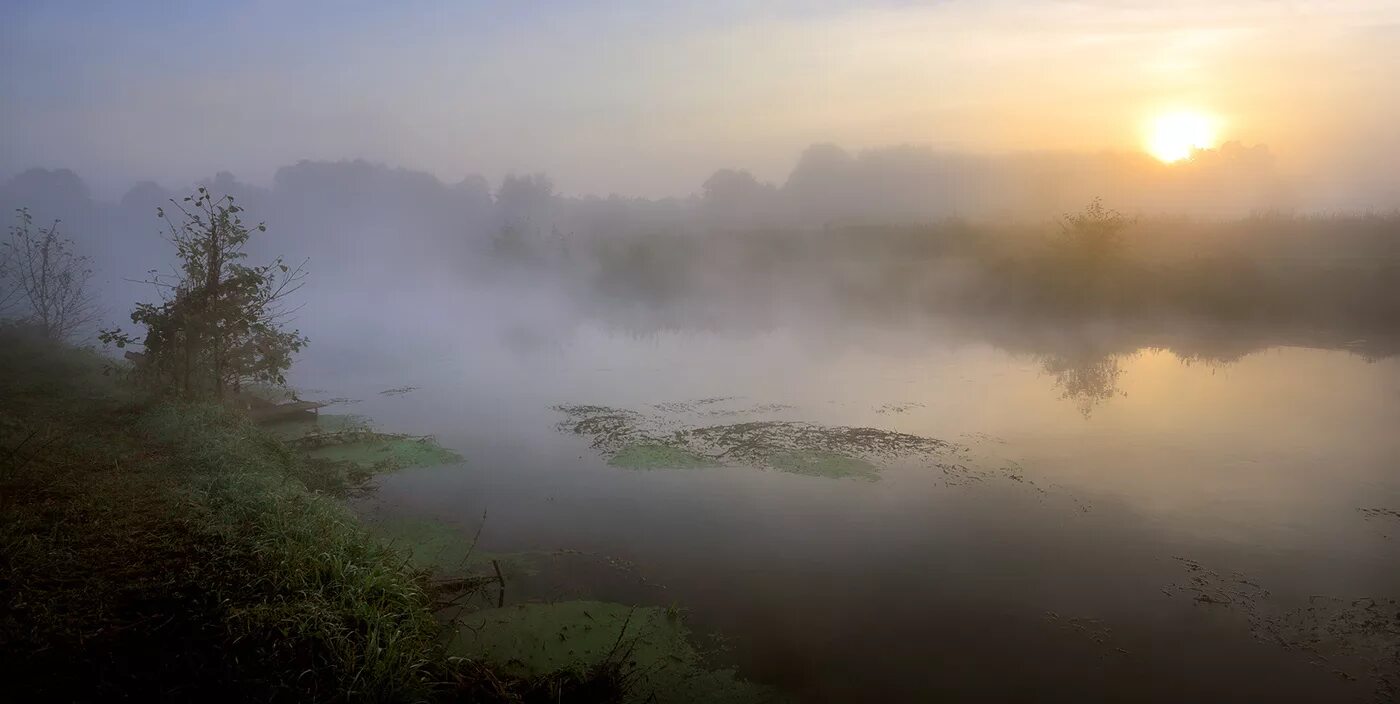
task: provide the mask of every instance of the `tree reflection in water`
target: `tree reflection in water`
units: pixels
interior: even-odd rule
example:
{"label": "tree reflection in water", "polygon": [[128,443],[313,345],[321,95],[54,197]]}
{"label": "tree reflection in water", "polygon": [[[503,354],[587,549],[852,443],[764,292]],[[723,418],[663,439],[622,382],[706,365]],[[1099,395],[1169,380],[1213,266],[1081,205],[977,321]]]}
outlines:
{"label": "tree reflection in water", "polygon": [[1088,354],[1080,355],[1046,355],[1039,358],[1044,372],[1054,377],[1055,385],[1061,392],[1062,398],[1072,401],[1083,416],[1088,419],[1097,406],[1123,393],[1118,388],[1118,382],[1123,372],[1120,361],[1137,355],[1135,353],[1124,355],[1111,354],[1099,355]]}

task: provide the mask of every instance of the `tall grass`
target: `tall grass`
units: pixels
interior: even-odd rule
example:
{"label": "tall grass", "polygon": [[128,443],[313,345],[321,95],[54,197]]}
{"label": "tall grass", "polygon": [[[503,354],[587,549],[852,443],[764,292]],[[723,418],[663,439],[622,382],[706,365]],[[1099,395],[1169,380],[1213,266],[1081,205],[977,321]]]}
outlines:
{"label": "tall grass", "polygon": [[344,506],[328,496],[309,492],[296,475],[302,460],[241,417],[209,405],[163,404],[145,413],[138,424],[141,433],[170,449],[164,460],[166,471],[190,475],[173,489],[196,531],[227,547],[224,560],[241,574],[217,585],[221,592],[239,598],[229,599],[224,624],[230,640],[254,643],[257,656],[271,662],[303,667],[298,688],[333,692],[354,699],[381,701],[422,697],[430,683],[429,665],[438,660],[439,625],[433,620],[431,596],[397,553],[370,538]]}

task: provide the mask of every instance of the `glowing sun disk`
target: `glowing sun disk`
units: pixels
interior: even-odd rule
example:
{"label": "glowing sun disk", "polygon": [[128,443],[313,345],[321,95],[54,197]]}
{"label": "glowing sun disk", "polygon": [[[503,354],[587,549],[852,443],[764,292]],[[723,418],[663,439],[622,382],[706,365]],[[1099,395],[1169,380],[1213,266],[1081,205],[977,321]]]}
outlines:
{"label": "glowing sun disk", "polygon": [[1194,150],[1214,147],[1216,138],[1214,121],[1205,115],[1193,112],[1176,112],[1159,116],[1152,122],[1146,146],[1148,152],[1158,159],[1166,163],[1171,163],[1190,157]]}

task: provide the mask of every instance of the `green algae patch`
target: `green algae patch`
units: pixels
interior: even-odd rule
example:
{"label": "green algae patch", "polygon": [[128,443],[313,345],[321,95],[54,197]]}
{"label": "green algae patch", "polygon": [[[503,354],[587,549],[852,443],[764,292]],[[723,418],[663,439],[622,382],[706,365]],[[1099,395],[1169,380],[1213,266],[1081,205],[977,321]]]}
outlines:
{"label": "green algae patch", "polygon": [[292,443],[312,458],[335,462],[345,462],[365,470],[382,473],[417,467],[426,467],[459,463],[465,460],[458,453],[440,446],[430,437],[419,437],[397,434],[381,433],[366,429],[352,429],[343,431],[316,433],[304,436]]}
{"label": "green algae patch", "polygon": [[701,652],[690,642],[689,632],[676,612],[656,607],[632,607],[614,603],[581,600],[550,603],[533,603],[476,612],[462,618],[463,625],[449,647],[455,655],[483,660],[511,676],[532,677],[564,671],[586,672],[613,664],[621,666],[627,674],[628,687],[623,701],[675,703],[702,702],[774,702],[782,700],[773,690],[738,678],[733,671],[706,669]]}
{"label": "green algae patch", "polygon": [[795,450],[775,453],[766,458],[767,464],[778,470],[791,473],[811,476],[833,478],[857,478],[873,481],[877,480],[879,468],[865,460],[836,453],[814,450]]}
{"label": "green algae patch", "polygon": [[352,414],[303,414],[261,424],[263,429],[314,460],[345,464],[363,472],[384,473],[410,468],[460,463],[465,459],[458,453],[442,447],[432,437],[376,432],[367,418]]}
{"label": "green algae patch", "polygon": [[919,461],[948,471],[956,466],[943,459],[961,449],[956,445],[933,438],[872,427],[828,426],[792,420],[754,420],[713,425],[687,422],[716,415],[762,415],[790,408],[769,404],[738,411],[696,410],[695,404],[660,404],[650,407],[660,413],[644,412],[593,405],[563,405],[553,407],[567,417],[557,425],[558,430],[590,438],[590,444],[615,466],[636,469],[681,469],[721,466],[742,466],[824,478],[878,480],[881,468],[894,462]]}
{"label": "green algae patch", "polygon": [[442,521],[415,518],[411,519],[376,520],[365,522],[365,528],[374,536],[407,556],[409,563],[416,568],[439,571],[465,564],[471,549],[472,535],[454,525]]}
{"label": "green algae patch", "polygon": [[284,441],[295,441],[312,435],[371,429],[370,423],[366,417],[350,414],[305,414],[301,416],[292,416],[266,423],[261,425],[265,430]]}
{"label": "green algae patch", "polygon": [[609,465],[640,470],[663,469],[688,469],[720,466],[715,459],[692,452],[684,448],[666,444],[641,442],[626,445],[609,459]]}
{"label": "green algae patch", "polygon": [[462,526],[444,521],[426,518],[394,518],[390,519],[368,519],[363,523],[370,534],[404,555],[410,565],[418,569],[445,575],[493,575],[496,568],[500,569],[508,583],[518,579],[538,575],[551,554],[543,552],[488,552],[474,547],[475,533]]}
{"label": "green algae patch", "polygon": [[695,650],[686,642],[686,633],[678,619],[669,618],[661,608],[634,608],[619,604],[593,601],[564,601],[566,602],[524,604],[479,612],[464,618],[465,626],[452,646],[455,654],[482,657],[516,669],[512,674],[523,676],[600,663],[627,652],[639,666],[653,665],[664,660],[687,660],[695,657]]}
{"label": "green algae patch", "polygon": [[566,420],[558,424],[557,429],[591,438],[591,447],[612,453],[632,443],[650,441],[650,435],[645,432],[646,417],[634,411],[594,405],[560,405],[553,408],[566,415]]}

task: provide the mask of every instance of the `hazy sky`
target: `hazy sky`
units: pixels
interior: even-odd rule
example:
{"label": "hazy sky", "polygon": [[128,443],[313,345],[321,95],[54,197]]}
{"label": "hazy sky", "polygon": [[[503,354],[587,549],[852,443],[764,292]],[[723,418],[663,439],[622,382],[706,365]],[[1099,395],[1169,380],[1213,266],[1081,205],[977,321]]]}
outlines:
{"label": "hazy sky", "polygon": [[1284,165],[1328,178],[1331,188],[1395,173],[1400,148],[1400,0],[1279,1],[1275,0],[838,2],[368,2],[84,2],[3,0],[0,11],[0,176],[31,166],[72,167],[106,197],[143,178],[174,187],[225,169],[256,183],[268,183],[275,168],[302,159],[366,158],[433,172],[448,182],[476,172],[495,180],[508,171],[549,171],[564,192],[688,195],[717,167],[743,167],[780,182],[808,143],[834,142],[850,148],[909,143],[972,151],[1140,149],[1146,122],[1166,110],[1199,110],[1219,121],[1221,138],[1269,144]]}

